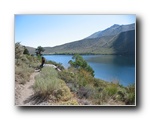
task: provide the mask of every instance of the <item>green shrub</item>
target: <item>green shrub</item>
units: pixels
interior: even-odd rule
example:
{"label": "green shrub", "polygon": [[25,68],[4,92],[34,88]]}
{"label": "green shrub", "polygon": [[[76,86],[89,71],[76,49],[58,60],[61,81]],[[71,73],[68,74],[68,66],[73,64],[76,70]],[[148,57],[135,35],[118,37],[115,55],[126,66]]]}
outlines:
{"label": "green shrub", "polygon": [[118,90],[117,94],[116,99],[120,101],[125,101],[126,91],[124,88],[122,88]]}
{"label": "green shrub", "polygon": [[135,94],[133,93],[128,93],[126,97],[125,102],[127,105],[134,105],[135,103]]}
{"label": "green shrub", "polygon": [[80,87],[84,86],[83,87],[89,84],[93,85],[94,83],[93,84],[94,79],[92,75],[88,72],[83,69],[81,69],[76,71],[72,70],[74,71],[68,70],[64,70],[60,72],[59,73],[59,78],[63,80],[67,83],[74,83],[76,86],[76,84],[80,86]]}
{"label": "green shrub", "polygon": [[77,69],[83,69],[88,72],[94,77],[94,71],[87,63],[83,58],[83,57],[78,54],[76,54],[71,58],[75,61],[70,60],[69,63],[71,66],[72,67],[76,68]]}
{"label": "green shrub", "polygon": [[135,103],[135,85],[131,85],[127,87],[127,92],[125,98],[125,103],[128,105],[134,105]]}
{"label": "green shrub", "polygon": [[109,97],[107,91],[103,90],[100,92],[99,92],[95,90],[92,100],[92,102],[96,105],[102,105],[106,103]]}
{"label": "green shrub", "polygon": [[70,99],[72,100],[68,100],[67,102],[61,102],[60,105],[79,105],[76,99]]}
{"label": "green shrub", "polygon": [[108,103],[111,99],[115,99],[116,100],[117,93],[118,89],[118,86],[114,84],[107,84],[106,87],[99,87],[95,88],[95,90],[94,95],[92,100],[94,104],[99,105],[101,105],[108,104]]}
{"label": "green shrub", "polygon": [[55,90],[56,90],[60,87],[59,84],[59,79],[53,78],[52,80],[50,77],[44,78],[37,76],[36,79],[36,83],[35,81],[34,88],[35,92],[45,96],[45,95],[49,95],[50,94]]}
{"label": "green shrub", "polygon": [[105,88],[105,89],[110,97],[111,96],[112,96],[116,94],[117,92],[117,85],[113,84],[109,85]]}
{"label": "green shrub", "polygon": [[94,88],[95,87],[99,87],[103,88],[107,86],[108,84],[109,83],[105,81],[100,79],[94,78],[93,83]]}
{"label": "green shrub", "polygon": [[59,85],[60,83],[60,87],[54,92],[54,94],[57,99],[57,100],[61,101],[59,100],[64,101],[68,101],[72,96],[72,95],[69,88],[68,89],[68,85],[67,87],[64,81],[60,80]]}
{"label": "green shrub", "polygon": [[35,93],[39,94],[43,96],[47,96],[52,99],[53,98],[54,98],[59,101],[62,100],[60,101],[65,101],[69,100],[72,96],[72,95],[69,88],[66,86],[65,82],[58,78],[58,74],[56,70],[54,68],[48,67],[44,67],[42,70],[41,74],[37,75],[35,78],[36,80],[34,86]]}
{"label": "green shrub", "polygon": [[94,77],[90,74],[91,73],[83,69],[80,69],[78,74],[79,78],[78,80],[80,81],[78,81],[79,83],[82,82],[81,86],[87,86],[85,85],[89,84],[93,85]]}
{"label": "green shrub", "polygon": [[34,89],[36,93],[39,93],[43,95],[49,94],[53,92],[55,90],[60,87],[59,84],[60,80],[58,79],[57,78],[57,72],[52,68],[48,67],[44,67],[42,70],[41,74],[40,74],[35,77],[35,81],[36,80],[34,85]]}
{"label": "green shrub", "polygon": [[94,90],[93,86],[89,85],[87,85],[84,87],[79,88],[79,89],[77,93],[78,97],[80,98],[84,98],[89,99],[87,98],[92,98],[92,96],[94,92]]}
{"label": "green shrub", "polygon": [[63,80],[68,83],[69,82],[74,82],[75,76],[75,74],[66,70],[62,70],[64,71],[59,72],[59,78]]}

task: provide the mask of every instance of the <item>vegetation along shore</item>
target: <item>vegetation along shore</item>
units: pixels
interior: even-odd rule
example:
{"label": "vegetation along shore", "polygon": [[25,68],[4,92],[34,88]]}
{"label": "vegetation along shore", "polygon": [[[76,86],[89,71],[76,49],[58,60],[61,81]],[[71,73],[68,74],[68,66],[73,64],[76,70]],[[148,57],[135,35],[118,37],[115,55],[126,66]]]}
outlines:
{"label": "vegetation along shore", "polygon": [[87,63],[79,54],[74,54],[72,60],[68,61],[70,65],[69,69],[65,69],[61,64],[54,61],[46,61],[45,65],[40,71],[35,69],[40,65],[41,61],[41,53],[38,53],[39,48],[36,49],[37,53],[37,56],[30,55],[26,47],[23,46],[19,43],[15,43],[15,105],[21,106],[36,105],[44,105],[48,106],[55,105],[53,106],[64,105],[73,105],[73,106],[92,105],[135,105],[135,84],[125,87],[119,84],[119,82],[107,82],[103,80],[94,78],[94,71]]}

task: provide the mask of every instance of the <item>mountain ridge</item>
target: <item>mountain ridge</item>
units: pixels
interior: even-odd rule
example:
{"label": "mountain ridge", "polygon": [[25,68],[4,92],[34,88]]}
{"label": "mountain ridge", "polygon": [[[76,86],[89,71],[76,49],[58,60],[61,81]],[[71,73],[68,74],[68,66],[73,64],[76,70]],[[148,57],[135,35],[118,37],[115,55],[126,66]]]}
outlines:
{"label": "mountain ridge", "polygon": [[134,24],[122,25],[114,24],[114,25],[104,30],[96,32],[87,37],[83,39],[68,43],[65,43],[65,44],[52,47],[44,47],[45,51],[44,54],[73,54],[77,53],[82,54],[135,54],[135,24],[133,23]]}
{"label": "mountain ridge", "polygon": [[[96,32],[91,35],[88,37],[86,38],[95,38],[105,36],[119,34],[119,33],[131,30],[135,30],[135,24],[133,23],[131,24],[125,25],[121,25],[115,24],[110,27],[105,29],[106,30]],[[115,29],[115,33],[114,31]],[[117,29],[119,30],[116,30]]]}

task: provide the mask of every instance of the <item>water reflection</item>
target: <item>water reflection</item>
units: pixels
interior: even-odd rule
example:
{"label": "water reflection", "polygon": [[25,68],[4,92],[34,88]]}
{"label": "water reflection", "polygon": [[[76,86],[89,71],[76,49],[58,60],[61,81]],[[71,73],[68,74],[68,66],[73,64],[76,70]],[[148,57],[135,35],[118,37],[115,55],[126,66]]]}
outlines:
{"label": "water reflection", "polygon": [[135,56],[133,55],[134,56],[130,56],[116,55],[97,55],[93,56],[83,56],[86,61],[88,62],[99,63],[108,64],[112,64],[124,66],[135,66]]}
{"label": "water reflection", "polygon": [[[121,85],[127,86],[127,85],[135,83],[135,56],[131,56],[115,55],[84,55],[83,57],[93,69],[95,72],[95,77],[98,78],[108,81],[119,81]],[[72,58],[72,55],[49,55],[44,57],[48,60],[52,60],[62,64],[65,68],[67,68],[69,67],[68,60],[69,62]]]}
{"label": "water reflection", "polygon": [[95,72],[95,77],[98,78],[103,79],[107,81],[119,81],[119,83],[125,86],[135,83],[135,57],[133,56],[129,56],[113,55],[99,55],[95,56],[83,56],[84,58],[90,65],[94,70]]}

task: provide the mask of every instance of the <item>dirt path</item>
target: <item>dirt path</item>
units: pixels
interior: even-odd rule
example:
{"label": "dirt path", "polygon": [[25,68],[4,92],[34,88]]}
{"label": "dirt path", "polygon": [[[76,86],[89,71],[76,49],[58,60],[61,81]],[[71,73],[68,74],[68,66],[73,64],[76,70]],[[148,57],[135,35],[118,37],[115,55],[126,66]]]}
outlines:
{"label": "dirt path", "polygon": [[18,100],[18,104],[21,106],[26,105],[24,106],[31,105],[32,105],[32,100],[31,102],[30,97],[31,99],[34,94],[33,88],[34,82],[35,81],[34,77],[39,74],[39,72],[35,72],[31,74],[29,82],[28,82],[24,85],[23,85],[21,90],[20,91],[20,98]]}
{"label": "dirt path", "polygon": [[[15,83],[15,105],[23,106],[38,105],[50,105],[46,102],[45,98],[46,99],[45,97],[34,94],[33,86],[35,81],[35,79],[34,79],[36,75],[40,74],[39,70],[37,70],[30,75],[30,79],[28,83],[27,81],[27,83],[23,85],[18,83]],[[52,67],[56,69],[57,67],[55,65],[49,64],[45,64],[45,66]],[[60,71],[59,69],[56,70]]]}

